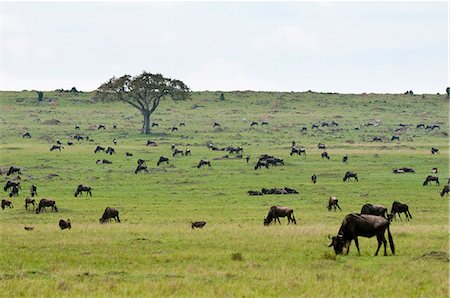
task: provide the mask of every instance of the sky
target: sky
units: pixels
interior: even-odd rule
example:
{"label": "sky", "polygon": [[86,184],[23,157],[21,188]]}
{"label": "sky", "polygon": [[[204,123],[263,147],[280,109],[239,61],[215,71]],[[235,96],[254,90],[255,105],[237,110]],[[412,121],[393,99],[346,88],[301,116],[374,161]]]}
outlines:
{"label": "sky", "polygon": [[146,71],[181,80],[194,91],[210,90],[304,91],[351,93],[402,93],[410,89],[417,93],[444,93],[449,83],[449,11],[448,2],[220,2],[14,2],[2,1],[1,6],[1,41],[0,90],[42,90],[69,89],[74,86],[79,90],[88,91],[94,90],[113,76],[136,75]]}

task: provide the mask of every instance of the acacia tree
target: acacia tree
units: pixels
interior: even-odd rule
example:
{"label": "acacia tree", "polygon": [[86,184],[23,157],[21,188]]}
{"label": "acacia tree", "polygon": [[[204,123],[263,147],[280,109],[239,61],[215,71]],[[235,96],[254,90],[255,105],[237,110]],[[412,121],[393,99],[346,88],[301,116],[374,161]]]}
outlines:
{"label": "acacia tree", "polygon": [[161,100],[168,97],[175,101],[188,99],[190,96],[189,89],[182,81],[165,77],[160,74],[152,74],[144,71],[143,73],[134,77],[127,75],[118,78],[114,77],[107,82],[101,85],[96,91],[96,97],[102,99],[108,99],[120,101],[127,103],[140,111],[143,116],[143,125],[140,133],[151,134],[150,123],[150,117],[159,105]]}

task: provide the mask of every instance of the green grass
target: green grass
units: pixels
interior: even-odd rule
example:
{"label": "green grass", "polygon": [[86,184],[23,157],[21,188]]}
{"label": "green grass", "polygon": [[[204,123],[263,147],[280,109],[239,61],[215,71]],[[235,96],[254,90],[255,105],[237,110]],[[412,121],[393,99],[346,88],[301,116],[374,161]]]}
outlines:
{"label": "green grass", "polygon": [[[449,177],[448,158],[448,102],[442,95],[342,94],[243,92],[225,93],[226,101],[219,101],[219,92],[197,92],[186,102],[163,102],[151,119],[159,123],[151,136],[140,135],[141,115],[126,104],[93,102],[91,93],[75,94],[45,92],[45,102],[37,103],[35,92],[0,92],[0,167],[5,168],[14,165],[22,168],[22,190],[18,198],[13,198],[14,209],[0,210],[0,292],[2,297],[35,296],[45,297],[164,296],[234,297],[238,296],[341,297],[374,297],[395,295],[402,297],[448,297],[448,283],[448,198],[440,198],[439,193]],[[394,200],[409,204],[413,218],[411,222],[396,220],[391,227],[397,255],[373,257],[377,239],[360,238],[361,257],[352,243],[349,256],[335,256],[327,236],[336,234],[345,215],[359,210],[364,203],[383,204],[389,208]],[[39,197],[56,199],[60,212],[36,214],[23,208],[23,202],[32,183],[38,186]],[[263,227],[263,219],[271,205],[285,205],[294,208],[298,226],[286,226],[285,218],[280,226]],[[244,159],[213,160],[227,153],[207,149],[206,144],[211,141],[217,146],[244,146],[244,156],[252,156],[248,165]],[[297,189],[300,195],[251,197],[245,193],[249,190],[285,186]],[[265,153],[284,158],[285,166],[254,171],[253,167],[259,155]],[[120,210],[121,224],[99,225],[98,220],[107,205]],[[422,187],[422,183],[433,167],[438,167],[441,186]],[[73,198],[77,184],[89,184],[93,189],[93,197]],[[288,156],[292,139],[307,148],[307,157]],[[170,144],[192,149],[192,156],[172,158]],[[342,212],[327,212],[326,203],[330,195],[338,197]],[[81,126],[81,134],[90,136],[95,142],[78,142],[71,139],[76,124]],[[57,139],[76,143],[60,152],[48,152]],[[146,159],[150,174],[134,174],[137,158]],[[322,120],[339,122],[339,126],[312,131],[311,125]],[[95,145],[114,146],[118,155],[94,154]],[[418,122],[441,124],[441,130],[429,131],[414,128]],[[357,171],[360,182],[341,182],[346,170]],[[391,174],[392,167],[414,167],[416,174]],[[323,160],[317,147],[318,142],[326,143],[331,160]],[[73,230],[59,231],[59,218],[71,219]],[[207,220],[205,229],[192,230],[189,223],[195,220]],[[171,159],[169,166],[155,167],[160,155]],[[212,167],[197,169],[198,160],[211,159]],[[269,126],[250,127],[251,121],[269,120]],[[403,132],[394,132],[400,123],[413,124]],[[110,165],[96,165],[95,160],[105,158],[114,162]],[[185,121],[186,126],[173,133],[169,129]],[[158,147],[145,147],[148,139],[156,140]],[[440,155],[430,155],[431,146],[440,148]],[[390,142],[390,136],[400,134],[401,142]],[[312,185],[309,178],[315,172],[319,183]],[[374,136],[384,137],[383,143],[370,142]],[[380,126],[360,126],[379,119]],[[33,134],[31,139],[21,139],[25,130]],[[96,130],[99,123],[107,124],[105,132]],[[222,125],[222,129],[212,129],[214,120]],[[59,125],[44,124],[53,119],[61,121]],[[342,163],[343,154],[350,156],[347,164]],[[34,226],[34,231],[24,231],[23,226]],[[302,126],[308,127],[307,133],[299,133]],[[134,153],[134,157],[125,157],[126,151]]]}

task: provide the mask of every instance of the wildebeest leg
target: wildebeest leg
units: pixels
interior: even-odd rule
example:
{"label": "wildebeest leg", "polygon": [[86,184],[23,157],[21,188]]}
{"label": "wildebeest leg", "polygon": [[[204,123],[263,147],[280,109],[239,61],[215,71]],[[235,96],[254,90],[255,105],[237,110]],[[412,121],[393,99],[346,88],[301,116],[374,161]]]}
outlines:
{"label": "wildebeest leg", "polygon": [[277,219],[278,221],[278,222],[281,226],[281,223],[279,217],[275,217],[275,219],[274,223],[276,224]]}
{"label": "wildebeest leg", "polygon": [[340,209],[338,210],[342,210],[338,204],[336,203],[335,211],[336,211],[336,207]]}
{"label": "wildebeest leg", "polygon": [[118,215],[117,216],[117,222],[121,223],[121,222]]}
{"label": "wildebeest leg", "polygon": [[359,256],[360,254],[359,244],[357,236],[355,236],[354,239],[356,247],[357,247],[358,252]]}
{"label": "wildebeest leg", "polygon": [[[378,246],[376,252],[375,251],[375,256],[377,256],[382,243],[381,235],[377,235]],[[385,249],[385,256],[386,254],[386,244],[384,241],[385,247],[384,247]]]}
{"label": "wildebeest leg", "polygon": [[412,217],[408,209],[407,211],[407,215],[409,215],[409,218],[412,219]]}
{"label": "wildebeest leg", "polygon": [[398,214],[400,220],[402,221],[402,219],[400,215],[400,211]]}
{"label": "wildebeest leg", "polygon": [[92,194],[90,189],[89,192],[89,194],[92,198]]}
{"label": "wildebeest leg", "polygon": [[406,220],[409,221],[409,217],[407,211],[403,212],[405,213]]}

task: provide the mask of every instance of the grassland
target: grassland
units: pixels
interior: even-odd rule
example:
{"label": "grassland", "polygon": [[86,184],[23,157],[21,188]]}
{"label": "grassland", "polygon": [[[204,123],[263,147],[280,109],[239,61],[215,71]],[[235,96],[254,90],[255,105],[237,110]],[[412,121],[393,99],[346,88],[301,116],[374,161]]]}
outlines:
{"label": "grassland", "polygon": [[[449,177],[448,158],[448,102],[443,95],[342,94],[241,92],[225,93],[226,101],[219,101],[219,92],[194,92],[191,100],[178,103],[167,101],[162,103],[151,120],[160,123],[151,136],[140,135],[141,117],[136,110],[122,103],[93,102],[91,93],[76,94],[45,92],[45,102],[37,103],[35,92],[0,92],[0,167],[5,168],[14,165],[22,168],[22,190],[18,198],[13,198],[14,209],[0,210],[0,297],[32,296],[37,297],[149,297],[171,296],[182,297],[259,297],[278,296],[301,297],[379,297],[395,295],[401,297],[447,297],[449,292],[448,198],[440,198],[439,193]],[[361,257],[352,244],[349,256],[335,256],[326,236],[336,234],[345,215],[359,210],[364,203],[391,205],[394,200],[409,204],[413,218],[411,222],[395,221],[391,228],[397,251],[396,256],[374,257],[376,239],[360,239]],[[61,212],[37,214],[22,208],[31,183],[37,185],[39,197],[54,198]],[[264,227],[263,219],[271,205],[285,205],[294,208],[298,224]],[[244,147],[244,156],[251,156],[249,164],[242,159],[213,160],[226,154],[206,148],[209,141],[220,147],[231,145]],[[300,195],[250,197],[247,190],[286,186],[297,189]],[[283,158],[286,166],[253,170],[257,157],[265,153]],[[99,225],[98,219],[107,205],[120,210],[121,224]],[[432,167],[438,167],[441,186],[421,186]],[[77,184],[89,184],[93,189],[93,197],[73,198]],[[192,149],[192,156],[172,158],[170,144]],[[330,194],[339,198],[342,212],[328,212],[325,207]],[[307,148],[307,158],[289,155],[292,140]],[[137,158],[146,159],[150,173],[134,175]],[[60,152],[50,152],[49,148],[59,139],[64,143],[70,140],[76,143]],[[118,155],[94,154],[95,145],[114,146]],[[81,125],[80,134],[89,136],[95,142],[73,141],[74,125]],[[311,130],[311,124],[321,121],[338,121],[339,126]],[[361,181],[344,183],[342,178],[346,170],[356,171]],[[394,167],[413,167],[417,173],[397,175],[390,173]],[[440,130],[415,129],[418,122],[442,124]],[[72,230],[59,231],[59,218],[71,218]],[[321,160],[318,142],[326,143],[331,160]],[[189,223],[194,220],[206,220],[208,225],[203,230],[192,230]],[[155,167],[159,156],[170,156],[170,165]],[[198,160],[212,159],[212,167],[197,169]],[[96,165],[95,160],[104,158],[114,161],[112,165]],[[269,126],[250,127],[251,121],[269,121]],[[400,123],[412,124],[404,131],[394,132]],[[177,133],[169,130],[180,122],[186,123]],[[148,139],[157,141],[158,147],[145,147]],[[440,148],[440,155],[430,155],[431,146]],[[314,172],[319,178],[314,186],[309,180]],[[375,120],[380,120],[379,126],[361,126]],[[22,139],[22,132],[31,132],[32,139]],[[400,142],[389,141],[393,134],[400,135]],[[374,136],[383,136],[383,142],[371,142]],[[96,130],[99,123],[106,124],[107,130]],[[347,165],[342,162],[343,154],[350,156]],[[211,127],[214,121],[221,123],[221,129]],[[34,227],[34,231],[24,231],[24,225]],[[299,133],[302,126],[308,127],[307,133]],[[134,157],[126,157],[124,152],[132,152]],[[54,126],[53,118],[62,122]],[[2,184],[8,179],[3,173]]]}

